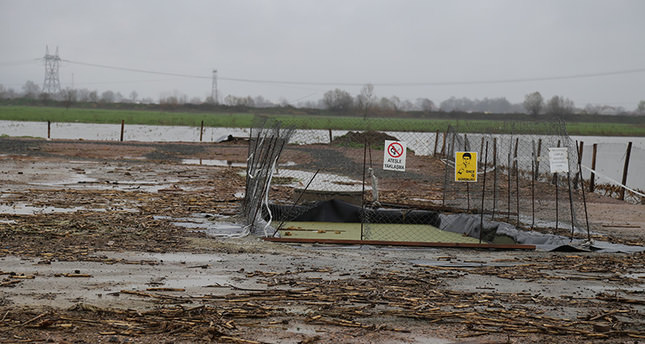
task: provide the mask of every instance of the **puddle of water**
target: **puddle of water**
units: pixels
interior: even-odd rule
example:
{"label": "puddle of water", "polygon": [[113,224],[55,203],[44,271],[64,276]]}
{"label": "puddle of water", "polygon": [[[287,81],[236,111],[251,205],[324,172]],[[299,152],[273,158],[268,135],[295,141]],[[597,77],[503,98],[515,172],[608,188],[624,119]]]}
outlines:
{"label": "puddle of water", "polygon": [[[164,260],[161,265],[116,264],[107,264],[96,262],[62,262],[54,261],[49,264],[36,264],[32,261],[10,256],[0,258],[3,268],[20,273],[38,276],[34,279],[26,280],[14,291],[6,293],[6,297],[18,304],[48,305],[56,307],[68,307],[82,300],[92,300],[93,304],[112,306],[116,303],[121,303],[129,307],[137,305],[138,300],[118,294],[122,290],[145,290],[151,287],[181,288],[186,290],[179,294],[201,295],[210,294],[218,290],[211,288],[203,288],[212,285],[228,285],[232,283],[228,273],[217,268],[221,258],[213,255],[182,253],[160,254],[103,252],[102,256],[112,257],[116,259],[141,260]],[[55,275],[77,272],[92,274],[90,278],[76,279],[59,277]]]}
{"label": "puddle of water", "polygon": [[[342,176],[325,173],[318,173],[309,186],[307,190],[318,191],[336,191],[341,190],[345,192],[362,191],[363,187],[361,181]],[[294,181],[290,184],[285,184],[285,186],[296,187],[301,187],[308,184],[311,179],[314,175],[312,172],[287,169],[281,169],[273,175],[276,177],[293,178]],[[371,186],[366,185],[365,190],[371,190]]]}
{"label": "puddle of water", "polygon": [[117,182],[111,182],[104,187],[107,189],[123,191],[137,191],[154,193],[160,190],[171,188],[176,183],[180,180],[166,180],[162,183],[158,183],[153,181],[129,181],[125,182],[121,181]]}
{"label": "puddle of water", "polygon": [[224,167],[246,167],[246,163],[235,163],[227,160],[209,159],[182,159],[182,164],[193,165],[213,166]]}
{"label": "puddle of water", "polygon": [[618,293],[623,292],[627,292],[642,293],[645,286],[645,284],[633,286],[618,286],[596,285],[589,285],[585,287],[592,291],[597,293],[616,292]]}
{"label": "puddle of water", "polygon": [[172,188],[172,186],[180,180],[167,180],[162,183],[158,183],[153,181],[129,181],[125,182],[121,181],[99,181],[88,177],[86,180],[81,180],[76,182],[70,181],[65,181],[53,183],[32,183],[33,185],[48,186],[62,186],[74,189],[108,190],[127,191],[134,191],[154,193],[159,192],[159,190]]}
{"label": "puddle of water", "polygon": [[170,264],[175,263],[185,263],[189,265],[197,265],[206,263],[210,263],[222,261],[223,259],[217,255],[209,254],[177,253],[155,253],[123,252],[125,253],[118,252],[106,251],[100,253],[101,256],[105,256],[109,258],[133,260],[134,261],[140,260],[147,261],[156,261]]}
{"label": "puddle of water", "polygon": [[489,266],[500,267],[507,267],[514,266],[514,264],[505,263],[497,262],[485,262],[477,263],[473,262],[453,261],[448,261],[428,260],[422,259],[420,260],[410,260],[409,262],[413,264],[425,266],[441,267],[464,268],[473,268]]}
{"label": "puddle of water", "polygon": [[213,237],[219,237],[223,235],[238,235],[244,233],[244,225],[227,222],[219,222],[210,227],[203,230],[206,235]]}
{"label": "puddle of water", "polygon": [[626,277],[637,279],[641,279],[644,283],[645,281],[645,272],[641,273],[634,273],[626,274],[625,277]]}
{"label": "puddle of water", "polygon": [[64,213],[73,213],[79,211],[105,212],[105,209],[89,209],[84,207],[80,207],[62,208],[49,206],[43,207],[39,207],[29,206],[23,203],[18,203],[11,205],[0,205],[0,214],[17,215],[28,215],[41,214]]}
{"label": "puddle of water", "polygon": [[154,219],[161,220],[170,220],[174,225],[202,232],[213,237],[218,237],[224,235],[234,235],[244,233],[244,225],[225,221],[215,221],[212,219],[224,219],[225,217],[217,215],[206,217],[206,214],[194,214],[194,217],[184,218],[174,218],[167,216],[154,216]]}
{"label": "puddle of water", "polygon": [[88,177],[82,174],[74,174],[66,178],[61,180],[48,182],[41,182],[43,183],[35,182],[29,183],[30,185],[47,186],[64,186],[72,184],[91,183],[97,182],[97,179]]}

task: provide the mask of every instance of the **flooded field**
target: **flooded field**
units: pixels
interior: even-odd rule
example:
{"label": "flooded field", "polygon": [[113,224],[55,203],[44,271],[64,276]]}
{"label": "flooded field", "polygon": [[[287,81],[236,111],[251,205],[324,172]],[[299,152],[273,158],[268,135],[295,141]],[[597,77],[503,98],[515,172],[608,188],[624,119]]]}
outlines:
{"label": "flooded field", "polygon": [[[582,162],[584,178],[589,179],[592,162],[592,153],[593,143],[598,144],[596,168],[597,173],[596,177],[599,184],[618,184],[622,179],[627,142],[633,143],[629,168],[627,186],[636,189],[645,190],[645,178],[638,178],[636,172],[645,169],[645,138],[633,137],[571,136],[574,142],[584,142]],[[157,142],[199,142],[200,127],[134,125],[126,123],[124,133],[124,141]],[[117,124],[52,123],[50,138],[55,139],[65,139],[119,141],[121,125]],[[0,121],[0,136],[4,135],[16,137],[47,137],[47,122]],[[418,155],[433,155],[436,133],[400,132],[387,132],[391,135],[404,142]],[[203,142],[218,142],[224,140],[230,135],[237,137],[249,137],[249,130],[245,128],[204,128]],[[329,132],[325,130],[297,130],[291,140],[291,144],[329,143]],[[514,136],[510,135],[494,135],[500,142],[498,154],[500,164],[505,164],[505,158],[509,151],[507,142]],[[470,139],[476,147],[482,136],[477,134],[469,134]],[[347,134],[346,130],[333,130],[332,139]],[[220,164],[225,163],[206,159],[202,164]],[[526,170],[530,169],[530,165],[520,167]]]}

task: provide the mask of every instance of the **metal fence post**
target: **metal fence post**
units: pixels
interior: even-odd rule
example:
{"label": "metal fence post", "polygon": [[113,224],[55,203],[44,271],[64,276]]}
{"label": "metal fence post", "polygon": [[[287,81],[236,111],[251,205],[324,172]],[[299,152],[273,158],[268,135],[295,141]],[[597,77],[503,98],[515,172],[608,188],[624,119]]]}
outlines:
{"label": "metal fence post", "polygon": [[488,141],[486,141],[486,149],[484,163],[484,172],[483,181],[482,192],[481,213],[480,225],[479,240],[480,245],[482,241],[483,224],[483,221],[485,209],[485,202],[486,180],[486,168],[488,153]]}
{"label": "metal fence post", "polygon": [[492,218],[493,220],[495,216],[497,195],[497,137],[493,138],[493,174],[494,172],[493,179],[493,201],[492,214]]}

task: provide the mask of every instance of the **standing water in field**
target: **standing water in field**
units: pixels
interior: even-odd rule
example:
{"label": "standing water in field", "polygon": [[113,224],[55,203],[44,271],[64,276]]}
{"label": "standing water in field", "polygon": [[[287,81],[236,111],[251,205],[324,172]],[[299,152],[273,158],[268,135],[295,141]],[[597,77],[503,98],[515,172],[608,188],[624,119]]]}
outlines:
{"label": "standing water in field", "polygon": [[[604,176],[620,181],[625,158],[625,148],[628,142],[633,142],[627,186],[641,190],[645,189],[645,178],[637,178],[633,171],[645,170],[645,138],[637,137],[575,136],[571,136],[572,140],[585,143],[582,162],[584,166],[591,167],[592,144],[598,143],[597,163],[596,167],[598,183],[613,184],[610,180],[603,179]],[[125,123],[124,140],[129,141],[154,142],[199,142],[200,134],[200,127],[175,126],[138,125]],[[74,139],[108,141],[119,141],[121,124],[64,123],[52,122],[50,135],[52,139]],[[47,122],[4,121],[0,121],[0,135],[17,137],[21,136],[47,138]],[[406,142],[407,146],[418,155],[433,155],[436,134],[432,132],[421,133],[415,132],[386,132],[400,140]],[[232,128],[204,127],[203,142],[219,142],[231,135],[235,137],[249,137],[249,128]],[[293,144],[329,143],[329,130],[297,130],[289,142]],[[347,134],[347,130],[334,130],[332,134],[333,138]],[[479,142],[481,134],[468,134],[473,143]],[[584,178],[588,179],[590,174],[589,169],[583,169]],[[502,141],[510,135],[493,135]],[[499,151],[500,157],[505,152]]]}

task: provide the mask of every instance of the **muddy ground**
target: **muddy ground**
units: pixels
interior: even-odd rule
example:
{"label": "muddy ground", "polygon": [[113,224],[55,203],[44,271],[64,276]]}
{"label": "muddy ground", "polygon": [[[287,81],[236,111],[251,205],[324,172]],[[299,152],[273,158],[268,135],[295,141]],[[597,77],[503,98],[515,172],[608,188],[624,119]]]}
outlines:
{"label": "muddy ground", "polygon": [[[33,342],[74,343],[183,343],[206,342],[239,343],[579,343],[645,343],[645,253],[616,254],[345,246],[271,244],[253,236],[236,239],[215,238],[177,223],[194,223],[234,221],[244,190],[243,166],[247,150],[244,141],[215,144],[60,141],[1,138],[0,150],[0,343]],[[593,195],[589,205],[598,238],[640,245],[645,241],[645,205],[635,205]],[[304,150],[287,151],[290,160],[304,165],[315,159]],[[275,193],[288,193],[279,186]]]}

